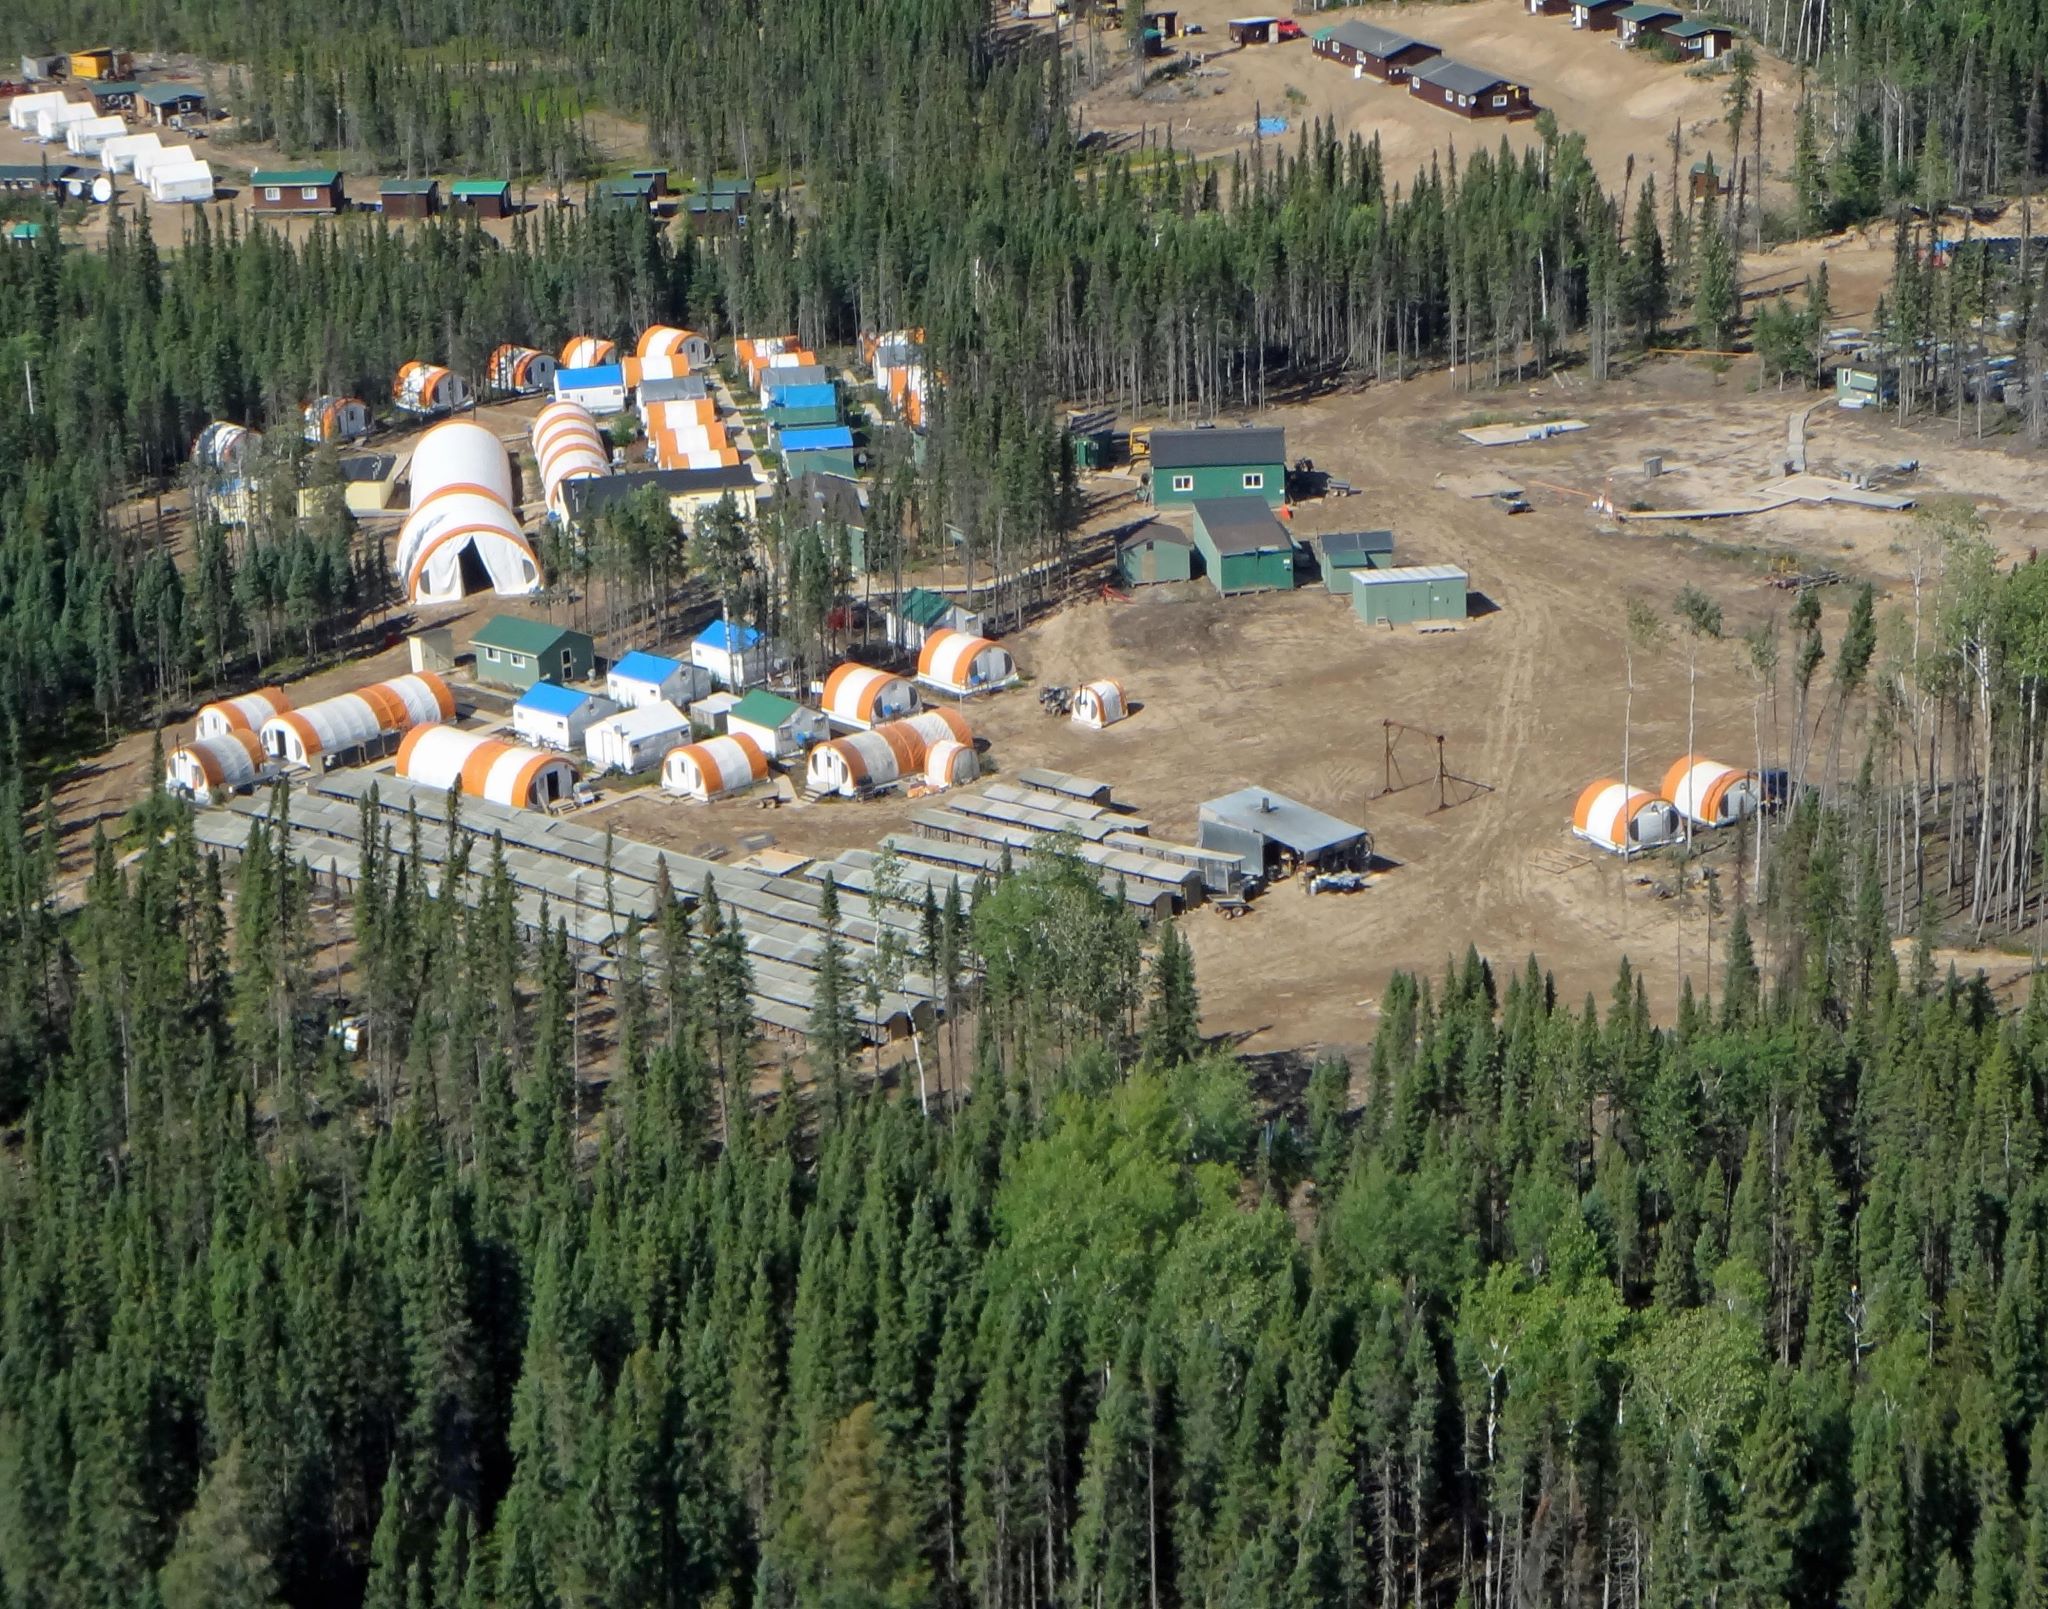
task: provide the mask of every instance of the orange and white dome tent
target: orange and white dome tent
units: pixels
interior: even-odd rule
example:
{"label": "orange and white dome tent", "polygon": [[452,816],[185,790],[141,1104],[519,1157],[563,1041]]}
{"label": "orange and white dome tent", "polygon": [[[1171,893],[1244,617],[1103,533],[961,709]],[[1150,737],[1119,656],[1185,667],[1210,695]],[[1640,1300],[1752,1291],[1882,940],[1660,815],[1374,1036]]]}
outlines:
{"label": "orange and white dome tent", "polygon": [[394,403],[404,410],[423,415],[431,415],[466,407],[471,400],[471,391],[467,382],[446,367],[413,360],[401,365],[394,380],[392,395]]}
{"label": "orange and white dome tent", "polygon": [[508,342],[495,348],[488,361],[486,372],[491,389],[502,394],[527,394],[547,389],[551,385],[558,361],[552,354]]}
{"label": "orange and white dome tent", "polygon": [[171,751],[166,760],[166,789],[202,799],[216,790],[233,790],[252,785],[264,771],[267,761],[256,733],[244,727],[197,738]]}
{"label": "orange and white dome tent", "polygon": [[568,797],[575,786],[575,770],[560,755],[439,724],[425,724],[409,730],[399,748],[396,767],[398,776],[428,786],[512,808],[539,808]]}
{"label": "orange and white dome tent", "polygon": [[917,710],[918,700],[914,686],[901,676],[853,662],[845,662],[830,672],[823,683],[822,708],[833,721],[861,728],[907,716]]}
{"label": "orange and white dome tent", "polygon": [[967,722],[955,711],[942,708],[884,724],[815,746],[807,763],[806,784],[812,793],[836,793],[853,798],[870,790],[923,775],[933,746],[948,740],[972,748],[973,734]]}
{"label": "orange and white dome tent", "polygon": [[471,558],[499,596],[527,596],[539,591],[543,580],[537,557],[521,530],[513,505],[509,456],[495,434],[471,421],[449,421],[426,432],[413,455],[411,470],[413,504],[398,537],[394,566],[412,603],[450,602],[464,597],[477,570],[464,562]]}
{"label": "orange and white dome tent", "polygon": [[1665,774],[1660,793],[1672,802],[1679,814],[1700,826],[1710,828],[1730,825],[1753,815],[1761,803],[1757,773],[1691,754],[1679,758]]}
{"label": "orange and white dome tent", "polygon": [[563,488],[571,481],[609,474],[610,458],[592,413],[576,402],[555,402],[541,409],[533,421],[530,434],[540,474],[544,502],[552,514],[566,519],[566,500]]}
{"label": "orange and white dome tent", "polygon": [[704,802],[738,792],[766,778],[769,769],[767,756],[750,736],[741,733],[718,735],[670,750],[663,760],[660,783],[664,791]]}
{"label": "orange and white dome tent", "polygon": [[979,758],[974,745],[949,738],[932,744],[928,752],[924,770],[924,781],[927,786],[941,789],[968,784],[977,779],[980,773]]}
{"label": "orange and white dome tent", "polygon": [[665,375],[647,374],[648,378],[662,377],[671,378],[688,373],[692,365],[709,362],[709,342],[701,335],[689,329],[653,324],[642,331],[633,356],[640,360],[665,360],[678,365]]}
{"label": "orange and white dome tent", "polygon": [[1673,804],[1645,789],[1628,787],[1610,778],[1590,783],[1580,795],[1572,814],[1573,833],[1604,849],[1624,855],[1671,842],[1679,835],[1679,816]]}
{"label": "orange and white dome tent", "polygon": [[988,639],[957,630],[939,629],[928,634],[919,652],[918,680],[957,695],[988,691],[1007,685],[1017,675],[1011,654]]}
{"label": "orange and white dome tent", "polygon": [[403,675],[271,717],[258,731],[264,754],[292,765],[311,768],[328,756],[347,752],[378,740],[406,733],[418,725],[452,719],[456,711],[454,696],[446,681],[434,672],[422,672]]}
{"label": "orange and white dome tent", "polygon": [[209,703],[200,708],[196,722],[196,736],[203,739],[239,732],[256,733],[269,720],[292,709],[292,700],[283,690],[275,687],[263,687],[249,693]]}
{"label": "orange and white dome tent", "polygon": [[1120,682],[1105,679],[1087,683],[1075,691],[1071,707],[1072,718],[1078,723],[1097,730],[1124,719],[1129,713],[1127,699]]}
{"label": "orange and white dome tent", "polygon": [[616,342],[591,335],[577,335],[569,338],[562,347],[559,357],[559,367],[566,369],[580,369],[613,364],[619,361],[619,350]]}

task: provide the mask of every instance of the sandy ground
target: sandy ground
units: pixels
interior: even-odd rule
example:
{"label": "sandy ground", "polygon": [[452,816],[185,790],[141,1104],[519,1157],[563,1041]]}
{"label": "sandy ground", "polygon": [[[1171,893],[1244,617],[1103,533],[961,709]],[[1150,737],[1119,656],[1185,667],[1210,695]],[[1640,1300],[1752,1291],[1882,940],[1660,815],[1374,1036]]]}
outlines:
{"label": "sandy ground", "polygon": [[[1380,140],[1390,178],[1403,186],[1429,163],[1506,140],[1517,150],[1541,146],[1534,121],[1466,120],[1416,101],[1406,86],[1353,78],[1348,67],[1312,55],[1309,40],[1240,48],[1230,44],[1226,23],[1242,11],[1226,0],[1185,0],[1180,18],[1203,25],[1204,34],[1175,42],[1206,61],[1200,75],[1159,84],[1134,99],[1128,59],[1116,54],[1117,38],[1104,35],[1099,59],[1121,63],[1079,101],[1082,128],[1147,133],[1157,143],[1169,132],[1177,150],[1207,157],[1250,148],[1255,116],[1286,117],[1291,127],[1279,145],[1291,155],[1304,119],[1334,120],[1340,134]],[[1614,35],[1575,32],[1568,16],[1532,17],[1518,0],[1476,0],[1462,5],[1380,4],[1298,14],[1304,32],[1357,16],[1438,44],[1449,57],[1526,82],[1538,107],[1551,110],[1563,131],[1582,133],[1597,174],[1611,188],[1651,172],[1665,188],[1672,170],[1671,133],[1681,132],[1681,169],[1712,152],[1723,174],[1732,173],[1720,64],[1691,68],[1618,47]],[[1787,64],[1759,53],[1758,83],[1765,93],[1764,158],[1771,176],[1784,174],[1789,162],[1797,78]],[[1085,25],[1069,34],[1084,65],[1092,55]]]}

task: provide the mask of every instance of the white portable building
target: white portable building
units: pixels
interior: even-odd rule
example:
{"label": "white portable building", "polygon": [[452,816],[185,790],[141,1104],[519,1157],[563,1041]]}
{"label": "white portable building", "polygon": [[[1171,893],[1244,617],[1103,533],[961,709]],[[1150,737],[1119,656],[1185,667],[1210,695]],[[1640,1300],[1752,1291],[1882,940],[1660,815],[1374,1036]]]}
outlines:
{"label": "white portable building", "polygon": [[937,630],[928,635],[919,653],[918,680],[945,691],[961,695],[990,691],[1008,685],[1016,676],[1014,661],[1007,651],[985,638],[953,630]]}
{"label": "white portable building", "polygon": [[609,451],[590,411],[576,403],[556,401],[541,409],[532,422],[530,435],[540,474],[543,499],[550,513],[563,520],[568,517],[563,487],[570,481],[607,475],[611,467]]}
{"label": "white portable building", "polygon": [[826,715],[842,725],[863,729],[914,713],[918,706],[916,690],[906,678],[881,670],[849,661],[836,667],[824,680],[821,703]]}
{"label": "white portable building", "polygon": [[1700,826],[1712,828],[1730,825],[1752,816],[1761,804],[1758,773],[1690,754],[1681,757],[1667,770],[1660,792],[1670,800],[1680,815]]}
{"label": "white portable building", "polygon": [[654,767],[672,749],[687,743],[690,736],[690,722],[684,711],[667,702],[655,702],[610,716],[589,726],[584,741],[586,757],[593,767],[633,775]]}
{"label": "white portable building", "polygon": [[661,784],[664,791],[703,801],[741,791],[768,776],[768,759],[756,742],[745,734],[715,736],[670,750],[663,760]]}
{"label": "white portable building", "polygon": [[[850,797],[903,780],[924,778],[933,748],[940,743],[953,742],[973,751],[973,735],[967,722],[953,709],[935,709],[820,744],[810,752],[806,775],[807,789],[816,794],[836,793]],[[946,763],[958,767],[957,758]]]}
{"label": "white portable building", "polygon": [[189,144],[167,147],[159,144],[155,149],[138,151],[133,158],[130,169],[138,182],[147,186],[152,172],[159,166],[179,166],[189,164],[197,159]]}
{"label": "white portable building", "polygon": [[200,800],[219,790],[231,791],[253,785],[266,770],[268,763],[256,734],[246,729],[236,729],[198,738],[171,751],[166,758],[166,790]]}
{"label": "white portable building", "polygon": [[609,668],[606,683],[607,696],[621,706],[631,708],[664,701],[685,708],[711,690],[711,676],[698,665],[635,649],[625,654]]}
{"label": "white portable building", "polygon": [[462,731],[445,725],[425,724],[408,731],[397,755],[397,775],[410,781],[513,808],[542,808],[570,797],[575,785],[575,769],[563,757],[479,733]]}
{"label": "white portable building", "polygon": [[399,534],[394,567],[413,603],[450,602],[485,586],[500,596],[527,596],[539,591],[543,581],[537,557],[522,531],[513,508],[509,457],[494,434],[471,421],[450,421],[432,428],[421,440],[411,460],[413,506]]}
{"label": "white portable building", "polygon": [[152,168],[148,186],[152,199],[161,204],[209,202],[213,199],[216,191],[216,182],[209,163],[203,160],[190,163],[171,165],[160,164]]}
{"label": "white portable building", "polygon": [[612,415],[625,411],[627,390],[623,367],[617,361],[584,367],[559,366],[553,376],[552,388],[555,401],[575,403],[596,415]]}
{"label": "white portable building", "polygon": [[288,695],[277,687],[262,687],[250,693],[208,703],[200,708],[196,722],[196,735],[202,739],[238,732],[256,733],[271,719],[288,711],[293,707]]}
{"label": "white portable building", "polygon": [[590,725],[616,712],[614,702],[596,694],[543,681],[532,686],[513,706],[513,731],[518,738],[538,746],[570,752],[582,746]]}
{"label": "white portable building", "polygon": [[419,725],[454,719],[456,709],[453,692],[436,672],[409,673],[351,692],[276,715],[263,723],[259,734],[265,754],[301,768],[319,768],[326,759],[411,730]]}
{"label": "white portable building", "polygon": [[720,686],[737,690],[773,675],[784,661],[775,645],[754,628],[741,622],[730,625],[722,619],[712,621],[691,643],[691,662],[707,671]]}
{"label": "white portable building", "polygon": [[1626,855],[1674,841],[1679,831],[1679,814],[1671,802],[1641,788],[1628,787],[1610,778],[1590,783],[1580,795],[1573,812],[1572,827],[1576,835],[1605,850]]}
{"label": "white portable building", "polygon": [[1077,723],[1098,730],[1125,718],[1128,713],[1128,702],[1121,684],[1115,680],[1103,679],[1086,684],[1075,691],[1071,707],[1071,716]]}
{"label": "white portable building", "polygon": [[75,122],[65,131],[65,142],[68,150],[77,155],[97,155],[109,140],[126,134],[127,126],[126,120],[118,116],[97,116]]}
{"label": "white portable building", "polygon": [[44,112],[68,104],[66,96],[60,91],[49,91],[40,93],[16,96],[8,102],[9,120],[10,127],[17,131],[35,130],[39,116]]}
{"label": "white portable building", "polygon": [[72,102],[60,100],[59,104],[42,108],[35,115],[35,132],[38,139],[46,144],[65,139],[69,129],[74,124],[91,120],[97,115],[89,102]]}
{"label": "white portable building", "polygon": [[103,168],[110,173],[131,173],[139,155],[145,152],[155,152],[163,149],[159,135],[153,131],[145,133],[125,134],[107,140],[98,150]]}

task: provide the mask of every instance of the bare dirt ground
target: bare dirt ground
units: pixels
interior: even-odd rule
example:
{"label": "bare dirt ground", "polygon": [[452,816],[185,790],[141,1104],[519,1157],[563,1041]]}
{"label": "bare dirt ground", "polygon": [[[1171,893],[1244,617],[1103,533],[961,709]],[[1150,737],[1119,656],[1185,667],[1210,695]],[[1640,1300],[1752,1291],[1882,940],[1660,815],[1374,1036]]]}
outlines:
{"label": "bare dirt ground", "polygon": [[[1131,71],[1117,36],[1105,34],[1096,52],[1083,25],[1068,35],[1078,61],[1102,60],[1108,70],[1100,83],[1078,100],[1082,128],[1170,137],[1177,150],[1201,157],[1251,149],[1255,116],[1286,117],[1291,127],[1277,145],[1290,154],[1305,119],[1334,120],[1340,134],[1379,139],[1390,179],[1405,188],[1416,171],[1482,146],[1495,150],[1504,136],[1515,150],[1541,146],[1534,120],[1464,119],[1417,102],[1405,85],[1389,85],[1313,55],[1307,39],[1265,46],[1232,47],[1226,21],[1242,11],[1228,0],[1185,0],[1180,19],[1202,25],[1204,34],[1174,42],[1206,61],[1200,75],[1159,83],[1134,99]],[[1670,135],[1680,130],[1682,168],[1712,152],[1723,174],[1732,173],[1723,99],[1726,77],[1719,64],[1690,68],[1617,47],[1615,35],[1574,31],[1567,16],[1530,17],[1519,0],[1474,0],[1468,4],[1382,4],[1298,14],[1304,31],[1357,16],[1438,44],[1449,57],[1526,82],[1538,107],[1552,110],[1562,130],[1583,134],[1591,161],[1605,185],[1620,188],[1629,174],[1653,173],[1665,187],[1671,174]],[[1765,95],[1764,158],[1771,175],[1788,170],[1797,83],[1789,66],[1759,53],[1758,83]]]}

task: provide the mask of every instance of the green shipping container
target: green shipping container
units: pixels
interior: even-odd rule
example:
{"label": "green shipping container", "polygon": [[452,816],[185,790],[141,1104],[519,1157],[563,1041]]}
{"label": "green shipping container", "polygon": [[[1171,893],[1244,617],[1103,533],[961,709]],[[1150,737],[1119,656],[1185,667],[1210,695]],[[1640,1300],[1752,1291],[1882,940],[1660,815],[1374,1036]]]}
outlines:
{"label": "green shipping container", "polygon": [[1467,617],[1469,577],[1464,571],[1451,565],[1398,567],[1384,570],[1353,570],[1351,580],[1354,612],[1368,624],[1401,625],[1442,621],[1461,621]]}

